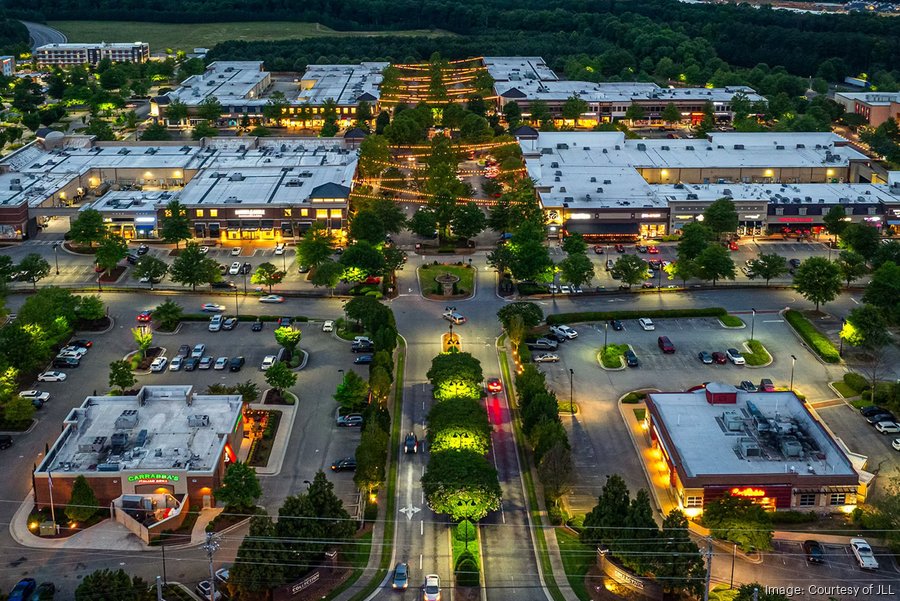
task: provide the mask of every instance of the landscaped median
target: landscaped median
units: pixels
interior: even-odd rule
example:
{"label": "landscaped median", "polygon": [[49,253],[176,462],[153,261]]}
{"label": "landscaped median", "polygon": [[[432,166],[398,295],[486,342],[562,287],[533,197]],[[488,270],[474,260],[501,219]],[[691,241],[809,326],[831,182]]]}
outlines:
{"label": "landscaped median", "polygon": [[838,350],[828,338],[822,333],[818,331],[812,323],[801,312],[789,309],[783,313],[786,320],[809,346],[826,362],[831,363],[840,363],[840,356]]}
{"label": "landscaped median", "polygon": [[642,317],[655,318],[677,318],[710,317],[721,318],[727,315],[727,311],[723,308],[717,307],[694,309],[662,310],[636,311],[632,310],[618,311],[603,311],[560,313],[547,316],[546,321],[548,325],[567,324],[582,322],[596,322],[617,319],[637,319]]}
{"label": "landscaped median", "polygon": [[762,343],[758,340],[754,339],[745,342],[745,349],[742,355],[745,359],[746,365],[756,367],[769,365],[772,361],[772,358]]}
{"label": "landscaped median", "polygon": [[623,357],[625,353],[630,347],[626,344],[610,344],[600,349],[598,354],[598,358],[601,365],[604,369],[611,369],[615,370],[624,368],[624,362]]}

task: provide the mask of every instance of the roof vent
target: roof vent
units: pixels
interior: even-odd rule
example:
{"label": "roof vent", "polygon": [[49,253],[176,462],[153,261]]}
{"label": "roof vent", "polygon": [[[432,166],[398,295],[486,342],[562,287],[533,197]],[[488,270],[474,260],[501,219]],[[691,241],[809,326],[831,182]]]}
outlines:
{"label": "roof vent", "polygon": [[597,180],[596,177],[592,176],[589,181],[592,183],[596,183]]}
{"label": "roof vent", "polygon": [[646,151],[646,144],[642,143],[638,143],[637,146],[637,150],[640,151]]}

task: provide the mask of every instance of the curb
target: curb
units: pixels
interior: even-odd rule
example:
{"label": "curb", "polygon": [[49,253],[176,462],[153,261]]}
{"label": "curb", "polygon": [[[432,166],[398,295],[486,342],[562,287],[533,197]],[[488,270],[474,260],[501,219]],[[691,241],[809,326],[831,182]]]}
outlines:
{"label": "curb", "polygon": [[[808,352],[816,360],[822,365],[826,367],[833,366],[842,366],[846,367],[847,363],[842,359],[837,363],[830,363],[821,358],[817,352],[809,346],[800,334],[790,323],[786,318],[785,312],[791,309],[787,307],[778,312],[787,325],[790,331],[795,337],[802,348]],[[817,327],[815,331],[819,331]]]}
{"label": "curb", "polygon": [[22,435],[30,433],[36,426],[39,420],[32,418],[31,420],[31,424],[27,430],[21,431],[12,431],[0,430],[0,433],[4,434],[15,435]]}
{"label": "curb", "polygon": [[297,349],[304,353],[303,359],[297,368],[293,368],[293,371],[299,371],[305,368],[308,362],[310,354],[309,352],[302,349]]}
{"label": "curb", "polygon": [[[258,403],[251,404],[250,408],[256,410],[271,410],[275,407],[282,411],[282,420],[279,426],[279,431],[283,427],[287,427],[279,455],[275,458],[274,467],[269,468],[273,462],[271,453],[269,464],[264,468],[254,468],[258,476],[276,476],[280,474],[287,451],[288,445],[296,417],[297,413],[296,409],[299,403],[299,397],[297,401],[294,405],[281,405],[277,406]],[[290,419],[288,423],[285,418],[288,413],[290,413]]]}
{"label": "curb", "polygon": [[[107,315],[107,319],[109,320],[110,324],[107,328],[101,331],[83,331],[84,335],[94,335],[96,336],[103,335],[115,329],[116,324],[116,320],[111,316]],[[83,333],[81,332],[76,332],[75,335],[79,335]]]}

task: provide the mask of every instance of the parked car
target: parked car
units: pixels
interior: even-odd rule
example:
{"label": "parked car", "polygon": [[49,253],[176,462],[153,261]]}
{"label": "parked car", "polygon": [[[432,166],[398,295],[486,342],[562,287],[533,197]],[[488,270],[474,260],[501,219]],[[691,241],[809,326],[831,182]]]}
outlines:
{"label": "parked car", "polygon": [[269,355],[264,357],[261,366],[261,370],[265,371],[274,365],[277,359],[275,355]]}
{"label": "parked car", "polygon": [[262,321],[258,320],[253,323],[251,327],[251,331],[256,332],[262,331],[263,327],[263,325]]}
{"label": "parked car", "polygon": [[211,317],[208,326],[208,330],[211,332],[217,332],[221,330],[222,326],[223,319],[222,315],[217,314]]}
{"label": "parked car", "polygon": [[259,302],[264,303],[283,303],[285,299],[283,296],[272,294],[260,297]]}
{"label": "parked car", "polygon": [[409,571],[407,563],[398,563],[395,567],[392,578],[392,588],[395,590],[407,590],[409,579]]}
{"label": "parked car", "polygon": [[356,471],[357,463],[354,457],[346,457],[334,461],[331,466],[332,471],[338,472],[345,471]]}
{"label": "parked car", "polygon": [[735,365],[744,365],[746,362],[740,351],[734,348],[730,348],[726,350],[726,354],[729,360]]}
{"label": "parked car", "polygon": [[701,351],[698,353],[698,357],[703,364],[712,364],[713,360],[712,355],[707,351]]}
{"label": "parked car", "polygon": [[788,261],[790,267],[797,268],[801,265],[802,261],[797,258],[793,258]]}
{"label": "parked car", "polygon": [[746,380],[740,382],[739,388],[747,392],[757,392],[758,388],[753,382]]}
{"label": "parked car", "polygon": [[227,317],[222,323],[222,329],[230,331],[234,329],[238,322],[237,318],[233,317]]}
{"label": "parked car", "polygon": [[539,338],[532,342],[527,343],[528,348],[534,350],[557,350],[558,343],[554,341],[547,338]]}
{"label": "parked car", "polygon": [[166,367],[168,363],[168,359],[163,356],[159,356],[154,359],[150,366],[150,371],[157,373],[165,371]]}
{"label": "parked car", "polygon": [[197,367],[200,361],[200,358],[193,357],[189,357],[183,360],[183,370],[187,372],[188,371],[194,371]]}
{"label": "parked car", "polygon": [[363,423],[363,416],[359,414],[349,414],[347,415],[339,416],[336,420],[336,425],[342,427],[361,427]]}
{"label": "parked car", "polygon": [[180,346],[178,351],[175,356],[179,356],[183,358],[190,356],[191,352],[191,346],[184,344]]}
{"label": "parked car", "polygon": [[[900,438],[896,438],[892,440],[892,447],[896,450],[900,451]],[[0,448],[4,448],[1,445]]]}
{"label": "parked car", "polygon": [[775,387],[771,379],[765,378],[760,380],[760,383],[757,389],[761,392],[775,392]]}
{"label": "parked car", "polygon": [[667,336],[659,336],[658,339],[658,347],[662,350],[664,354],[671,354],[675,353],[675,346]]}
{"label": "parked car", "polygon": [[851,550],[861,569],[876,570],[879,568],[879,564],[870,546],[865,539],[857,538],[850,539]]}
{"label": "parked car", "polygon": [[226,566],[215,571],[215,578],[219,586],[227,585],[230,575],[230,569]]}
{"label": "parked car", "polygon": [[230,251],[231,256],[238,256],[241,254],[242,248],[238,246],[231,249],[231,253]]}
{"label": "parked car", "polygon": [[639,362],[638,358],[632,349],[627,349],[624,354],[627,366],[630,367],[639,367]]}
{"label": "parked car", "polygon": [[286,248],[286,244],[284,243],[277,243],[274,250],[274,254],[277,255],[283,255],[285,252]]}
{"label": "parked car", "polygon": [[139,256],[138,255],[129,253],[130,254],[126,254],[125,259],[127,263],[131,265],[135,265],[138,261],[139,260]]}
{"label": "parked car", "polygon": [[237,372],[241,369],[245,362],[244,356],[238,356],[236,357],[232,357],[229,362],[228,366],[230,372]]}
{"label": "parked car", "polygon": [[554,363],[559,361],[559,356],[555,354],[551,353],[545,353],[533,356],[533,361],[537,363],[544,363],[542,362]]}
{"label": "parked car", "polygon": [[638,321],[639,325],[643,330],[647,331],[651,331],[655,330],[655,325],[650,318],[640,318]]}
{"label": "parked car", "polygon": [[441,601],[441,596],[440,577],[436,574],[430,574],[426,576],[425,583],[423,587],[423,601]]}
{"label": "parked car", "polygon": [[184,361],[184,357],[179,355],[174,357],[169,364],[169,371],[179,371],[182,369]]}
{"label": "parked car", "polygon": [[370,341],[368,342],[355,342],[351,344],[351,351],[354,353],[370,353],[374,351],[374,344]]}
{"label": "parked car", "polygon": [[659,248],[656,246],[649,246],[648,252],[650,253],[648,254],[659,254]]}
{"label": "parked car", "polygon": [[885,412],[875,414],[870,416],[866,417],[866,420],[869,424],[874,426],[882,422],[895,422],[897,421],[894,415],[887,411],[883,411]]}
{"label": "parked car", "polygon": [[869,417],[873,415],[887,413],[888,411],[880,406],[874,405],[870,405],[860,409],[860,413],[865,417]]}
{"label": "parked car", "polygon": [[80,366],[80,360],[76,358],[66,357],[56,357],[53,361],[51,365],[55,368],[76,368]]}
{"label": "parked car", "polygon": [[91,348],[93,345],[93,341],[86,339],[76,339],[69,342],[69,346],[79,347],[87,349]]}
{"label": "parked car", "polygon": [[456,325],[461,325],[467,322],[467,318],[457,312],[453,311],[447,311],[442,314],[442,318],[451,322]]}
{"label": "parked car", "polygon": [[884,435],[900,433],[900,425],[895,422],[891,421],[883,421],[876,424],[875,427],[877,431]]}
{"label": "parked car", "polygon": [[137,321],[140,323],[149,323],[152,319],[152,311],[147,310],[140,312],[137,316]]}
{"label": "parked car", "polygon": [[240,271],[241,267],[241,263],[236,261],[229,266],[228,273],[230,275],[238,275]]}
{"label": "parked car", "polygon": [[604,250],[603,246],[599,245],[594,245],[593,248],[593,252],[594,250],[595,254],[600,255],[604,254]]}
{"label": "parked car", "polygon": [[333,332],[334,328],[334,321],[332,320],[326,320],[323,324],[322,331],[325,332]]}
{"label": "parked car", "polygon": [[560,293],[565,294],[570,294],[572,293],[572,289],[569,284],[564,284],[560,286]]}
{"label": "parked car", "polygon": [[228,357],[218,357],[215,361],[213,367],[214,370],[224,370],[229,362]]}
{"label": "parked car", "polygon": [[495,394],[502,392],[503,387],[500,379],[495,377],[493,378],[489,378],[486,383],[488,392]]}
{"label": "parked car", "polygon": [[209,250],[210,250],[208,246],[201,246],[200,245],[199,250],[202,255],[204,255],[208,254]]}
{"label": "parked car", "polygon": [[621,331],[625,328],[621,320],[614,319],[609,321],[609,325],[616,331]]}
{"label": "parked car", "polygon": [[[210,599],[212,589],[212,585],[209,580],[203,580],[198,583],[195,589],[196,591],[205,601]],[[220,601],[223,599],[222,594],[219,590],[215,590],[214,601]]]}
{"label": "parked car", "polygon": [[825,555],[823,546],[818,541],[812,540],[807,540],[802,543],[802,547],[808,562],[811,563],[820,564],[825,562]]}
{"label": "parked car", "polygon": [[373,355],[369,354],[359,355],[354,361],[354,364],[371,364],[373,360]]}
{"label": "parked car", "polygon": [[617,244],[616,243],[615,248],[618,253],[625,253],[625,248],[623,244]]}
{"label": "parked car", "polygon": [[727,363],[727,358],[726,353],[721,352],[717,351],[712,353],[712,358],[714,363],[721,365]]}
{"label": "parked car", "polygon": [[308,273],[310,270],[310,266],[308,265],[300,264],[298,268],[298,272],[302,274]]}
{"label": "parked car", "polygon": [[148,253],[149,249],[148,245],[142,244],[138,247],[137,251],[137,255],[142,256]]}
{"label": "parked car", "polygon": [[67,378],[67,374],[59,371],[47,371],[40,374],[37,379],[41,382],[64,382]]}
{"label": "parked car", "polygon": [[19,397],[29,399],[33,401],[39,401],[41,405],[49,401],[51,395],[47,392],[38,390],[30,389],[32,390],[24,390],[19,393]]}
{"label": "parked car", "polygon": [[568,341],[568,339],[566,336],[550,331],[544,337],[550,340],[554,341],[558,343],[564,343]]}
{"label": "parked car", "polygon": [[0,450],[4,450],[8,448],[12,445],[13,440],[11,436],[3,434],[5,435],[0,435]]}
{"label": "parked car", "polygon": [[558,325],[556,326],[551,326],[550,331],[557,335],[562,336],[568,339],[574,339],[578,337],[578,333],[572,328],[566,325]]}
{"label": "parked car", "polygon": [[84,355],[84,353],[78,352],[71,350],[62,350],[55,356],[58,358],[72,358],[80,360]]}
{"label": "parked car", "polygon": [[250,263],[248,262],[244,262],[239,270],[240,274],[244,275],[248,274],[252,271],[252,267]]}
{"label": "parked car", "polygon": [[34,591],[36,587],[36,581],[32,578],[23,578],[14,587],[7,598],[7,601],[28,601],[30,596]]}
{"label": "parked car", "polygon": [[200,359],[205,353],[206,349],[205,344],[199,343],[194,346],[190,354],[190,357]]}
{"label": "parked car", "polygon": [[413,454],[417,453],[418,447],[418,440],[416,434],[413,432],[408,432],[404,440],[403,450],[405,454]]}

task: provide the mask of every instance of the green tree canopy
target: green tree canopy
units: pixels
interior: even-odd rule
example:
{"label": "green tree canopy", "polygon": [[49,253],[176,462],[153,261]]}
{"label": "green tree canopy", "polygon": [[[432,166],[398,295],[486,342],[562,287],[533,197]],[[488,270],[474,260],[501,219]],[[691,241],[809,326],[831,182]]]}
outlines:
{"label": "green tree canopy", "polygon": [[621,281],[629,286],[639,284],[649,277],[649,267],[641,258],[636,255],[625,254],[617,259],[611,271],[611,274],[613,278]]}
{"label": "green tree canopy", "polygon": [[169,276],[172,281],[184,285],[190,285],[193,291],[200,284],[208,284],[221,279],[218,264],[214,259],[207,257],[202,253],[198,244],[189,242],[172,263],[169,272]]}
{"label": "green tree canopy", "polygon": [[604,544],[611,545],[617,540],[626,536],[621,526],[625,524],[630,504],[630,493],[623,479],[617,473],[608,476],[599,496],[597,504],[585,517],[580,537],[583,542],[592,546]]}
{"label": "green tree canopy", "polygon": [[874,271],[863,296],[864,302],[880,308],[884,311],[887,319],[895,324],[900,322],[900,304],[898,300],[900,296],[900,266],[889,260],[883,264]]}
{"label": "green tree canopy", "polygon": [[435,453],[451,450],[469,450],[484,455],[489,451],[490,437],[492,431],[485,408],[478,400],[467,398],[457,398],[433,405],[427,416],[428,430],[427,439],[430,452]]}
{"label": "green tree canopy", "polygon": [[857,252],[850,250],[843,250],[840,253],[836,262],[842,278],[846,283],[848,288],[852,282],[868,273],[868,269],[865,258]]}
{"label": "green tree canopy", "polygon": [[499,509],[502,494],[498,479],[497,471],[483,455],[476,452],[464,450],[450,450],[431,454],[426,471],[421,481],[426,501],[431,509],[437,513],[445,514],[455,521],[466,519],[476,522],[485,517],[488,512]]}
{"label": "green tree canopy", "polygon": [[590,259],[583,253],[571,253],[558,264],[562,280],[576,286],[581,286],[589,284],[595,275],[595,271],[594,266]]}
{"label": "green tree canopy", "polygon": [[99,503],[94,492],[86,478],[81,474],[74,480],[70,499],[65,508],[65,513],[66,517],[75,522],[85,522],[95,515],[100,508]]}
{"label": "green tree canopy", "polygon": [[227,511],[242,513],[247,513],[253,510],[257,501],[262,495],[262,489],[254,469],[245,463],[238,461],[229,464],[222,479],[222,486],[214,491],[215,499],[225,505]]}
{"label": "green tree canopy", "polygon": [[873,258],[878,250],[881,236],[880,231],[876,228],[870,225],[863,223],[851,223],[846,226],[841,234],[841,240],[844,245],[869,260]]}
{"label": "green tree canopy", "polygon": [[833,205],[823,217],[823,221],[826,228],[829,233],[835,235],[840,236],[849,223],[846,219],[847,216],[845,208],[841,205]]}
{"label": "green tree canopy", "polygon": [[166,262],[158,258],[149,255],[145,255],[138,260],[132,272],[132,278],[139,279],[147,278],[149,282],[149,286],[152,291],[155,283],[161,280],[167,274],[169,267]]}
{"label": "green tree canopy", "polygon": [[353,411],[358,410],[366,405],[368,393],[368,383],[354,371],[348,370],[344,375],[343,381],[339,384],[333,397],[344,409]]}
{"label": "green tree canopy", "polygon": [[771,279],[776,278],[788,273],[788,268],[786,258],[775,253],[762,253],[753,262],[749,276],[752,279],[760,278],[765,280],[767,287]]}
{"label": "green tree canopy", "polygon": [[582,114],[588,112],[588,103],[576,95],[573,95],[566,99],[563,104],[561,110],[561,115],[564,119],[577,121]]}
{"label": "green tree canopy", "polygon": [[103,269],[106,273],[115,268],[121,260],[125,258],[128,250],[126,240],[117,234],[109,234],[101,240],[96,252],[96,259],[97,265]]}
{"label": "green tree canopy", "polygon": [[79,211],[77,217],[71,221],[69,233],[70,239],[78,244],[92,246],[105,238],[108,230],[104,224],[102,214],[95,209],[87,208]]}
{"label": "green tree canopy", "polygon": [[152,319],[160,329],[167,331],[172,331],[177,326],[181,319],[183,314],[183,309],[179,304],[172,300],[166,300],[155,308],[152,312]]}
{"label": "green tree canopy", "polygon": [[669,124],[673,124],[681,121],[682,117],[681,112],[674,103],[670,102],[666,106],[660,115],[662,120]]}
{"label": "green tree canopy", "polygon": [[107,569],[94,571],[83,578],[75,590],[75,601],[151,601],[157,597],[147,583],[137,576],[132,577],[121,569],[114,571]]}
{"label": "green tree canopy", "polygon": [[277,360],[274,364],[265,371],[265,381],[278,392],[282,392],[294,386],[297,380],[297,374],[290,369],[286,363]]}
{"label": "green tree canopy", "polygon": [[186,209],[176,198],[167,204],[164,211],[160,226],[160,236],[166,242],[176,244],[177,249],[181,242],[191,238],[191,222]]}
{"label": "green tree canopy", "polygon": [[109,363],[109,377],[108,379],[110,388],[114,389],[121,393],[135,385],[137,381],[128,362],[123,360],[116,360]]}
{"label": "green tree canopy", "polygon": [[468,353],[460,352],[458,353],[444,353],[433,358],[431,367],[426,374],[434,389],[434,397],[440,400],[455,398],[480,398],[483,375],[480,361]]}
{"label": "green tree canopy", "polygon": [[28,281],[32,283],[35,291],[37,282],[43,279],[50,274],[51,266],[39,253],[29,253],[18,263],[17,269],[20,273],[20,279],[24,281]]}
{"label": "green tree canopy", "polygon": [[841,276],[839,268],[832,262],[823,257],[811,257],[804,260],[795,272],[794,284],[799,293],[810,302],[814,302],[817,312],[820,305],[834,300],[840,291],[841,283]]}
{"label": "green tree canopy", "polygon": [[682,235],[677,246],[677,252],[679,261],[696,259],[704,249],[708,246],[714,235],[711,229],[701,222],[692,222],[685,225],[682,229]]}
{"label": "green tree canopy", "polygon": [[333,239],[322,224],[314,224],[311,228],[306,231],[297,246],[297,254],[299,262],[304,265],[312,267],[318,266],[330,258],[333,251]]}
{"label": "green tree canopy", "polygon": [[485,229],[487,220],[481,209],[473,201],[468,203],[457,205],[450,222],[451,229],[454,235],[467,240],[473,238],[479,234]]}
{"label": "green tree canopy", "polygon": [[349,229],[350,237],[355,240],[362,240],[367,242],[373,246],[377,246],[385,242],[386,228],[379,215],[373,211],[365,210],[359,210],[351,220]]}
{"label": "green tree canopy", "polygon": [[506,304],[498,310],[497,316],[505,329],[508,329],[512,318],[516,315],[520,315],[524,323],[525,327],[530,328],[536,327],[543,321],[544,317],[543,311],[540,306],[532,302],[522,301],[519,301]]}
{"label": "green tree canopy", "polygon": [[272,262],[262,262],[257,268],[251,276],[251,283],[268,286],[270,294],[273,286],[282,282],[284,278],[285,273],[277,268]]}
{"label": "green tree canopy", "polygon": [[311,283],[316,287],[323,286],[330,288],[334,288],[338,283],[345,269],[343,265],[331,260],[325,260],[316,267],[310,278]]}
{"label": "green tree canopy", "polygon": [[771,548],[772,534],[771,518],[765,508],[749,498],[734,496],[727,493],[718,499],[706,503],[703,515],[703,525],[711,529],[713,536],[736,543],[745,552],[767,550]]}
{"label": "green tree canopy", "polygon": [[890,343],[890,336],[888,332],[888,324],[881,309],[872,305],[866,304],[851,310],[839,335],[851,345],[863,348],[871,352],[877,352]]}
{"label": "green tree canopy", "polygon": [[735,264],[729,253],[729,250],[720,245],[708,245],[695,260],[696,271],[696,275],[703,279],[712,281],[713,285],[720,279],[724,279],[735,280]]}
{"label": "green tree canopy", "polygon": [[344,276],[348,281],[361,281],[370,276],[377,276],[383,273],[385,264],[383,254],[376,248],[366,241],[359,241],[347,247],[340,257],[339,261],[346,269]]}
{"label": "green tree canopy", "polygon": [[389,442],[389,435],[380,428],[375,422],[367,424],[362,433],[355,455],[357,465],[354,475],[354,483],[361,489],[371,494],[383,484],[386,478],[387,449]]}
{"label": "green tree canopy", "polygon": [[299,344],[302,337],[302,333],[301,329],[288,326],[283,326],[275,329],[274,332],[274,336],[277,343],[292,354]]}
{"label": "green tree canopy", "polygon": [[704,218],[703,222],[715,235],[720,236],[725,233],[732,233],[736,231],[738,224],[738,215],[731,198],[720,198],[712,203],[705,209],[703,214]]}

